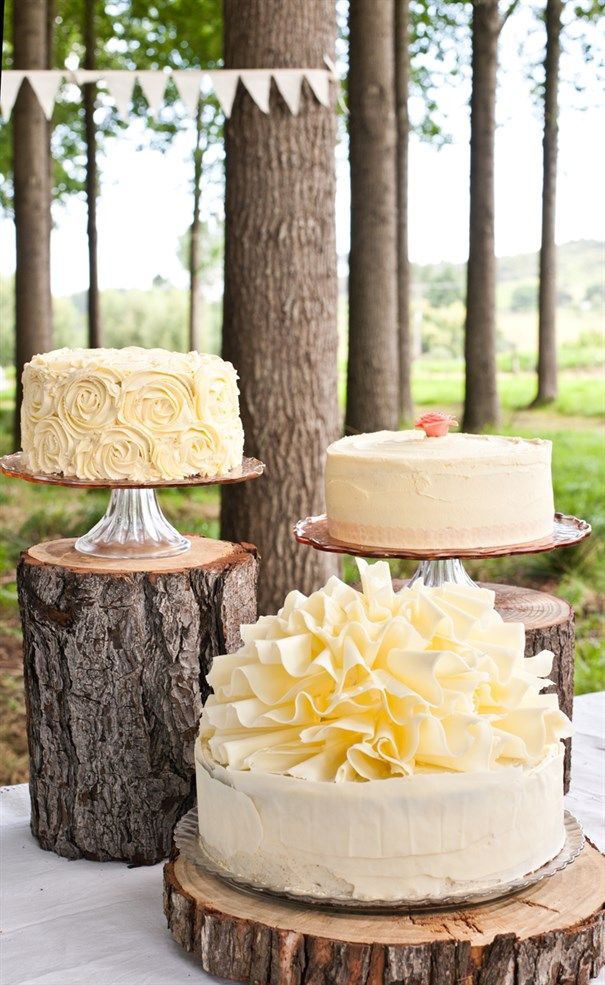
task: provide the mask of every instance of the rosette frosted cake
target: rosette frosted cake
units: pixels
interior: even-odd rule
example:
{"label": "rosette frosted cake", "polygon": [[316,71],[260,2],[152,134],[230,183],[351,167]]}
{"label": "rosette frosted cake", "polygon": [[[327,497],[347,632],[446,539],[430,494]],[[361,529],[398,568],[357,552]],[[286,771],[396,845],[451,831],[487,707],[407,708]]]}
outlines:
{"label": "rosette frosted cake", "polygon": [[326,501],[329,535],[340,541],[367,546],[421,550],[491,548],[545,539],[552,535],[554,506],[551,472],[551,442],[539,439],[457,433],[431,437],[417,429],[397,432],[384,431],[341,438],[328,447],[325,480]]}
{"label": "rosette frosted cake", "polygon": [[31,471],[43,474],[60,473],[86,480],[166,481],[196,475],[205,477],[223,475],[242,463],[243,430],[239,414],[237,375],[232,365],[215,355],[172,353],[164,350],[132,347],[121,349],[63,349],[35,356],[24,368],[21,425],[24,463]]}
{"label": "rosette frosted cake", "polygon": [[553,656],[546,652],[524,659],[524,626],[503,622],[495,610],[492,591],[449,584],[429,589],[418,582],[395,593],[387,563],[360,564],[362,592],[334,578],[308,598],[292,591],[279,613],[242,628],[243,647],[234,654],[216,657],[208,679],[214,690],[206,704],[195,749],[200,837],[207,853],[240,879],[278,891],[361,900],[444,899],[455,893],[491,888],[537,869],[560,851],[564,842],[561,738],[570,735],[570,722],[558,707],[556,694],[543,694]]}

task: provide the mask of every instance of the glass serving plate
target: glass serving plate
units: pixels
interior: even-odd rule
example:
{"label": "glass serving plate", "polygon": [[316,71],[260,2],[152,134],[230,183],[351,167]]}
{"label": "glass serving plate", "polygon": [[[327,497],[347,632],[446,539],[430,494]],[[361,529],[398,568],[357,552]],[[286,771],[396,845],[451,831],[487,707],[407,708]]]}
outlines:
{"label": "glass serving plate", "polygon": [[157,488],[186,487],[237,483],[258,478],[264,473],[264,464],[255,458],[244,458],[241,466],[224,475],[206,477],[196,476],[160,482],[138,483],[125,480],[89,481],[72,476],[36,474],[24,467],[22,452],[0,457],[0,471],[7,476],[34,483],[84,489],[103,488],[112,490],[108,507],[103,517],[88,533],[77,539],[74,546],[81,554],[108,559],[140,559],[176,556],[189,549],[192,543],[172,526],[162,512],[156,493]]}
{"label": "glass serving plate", "polygon": [[349,896],[334,896],[301,894],[290,888],[280,892],[258,883],[254,884],[222,866],[211,856],[199,838],[197,807],[193,807],[176,825],[174,833],[174,844],[187,860],[206,872],[218,877],[237,890],[319,908],[324,908],[334,911],[364,913],[403,913],[447,910],[476,906],[504,898],[524,891],[565,868],[576,859],[584,847],[585,839],[580,825],[573,815],[566,811],[564,816],[565,842],[559,854],[538,869],[514,880],[486,886],[471,887],[442,899],[357,900]]}
{"label": "glass serving plate", "polygon": [[343,542],[330,536],[326,514],[307,517],[298,521],[294,528],[294,536],[299,543],[327,552],[372,558],[417,559],[420,563],[409,584],[422,577],[426,586],[434,587],[450,582],[471,586],[475,584],[467,573],[461,559],[468,558],[486,558],[547,552],[560,548],[577,545],[591,534],[591,527],[589,523],[573,516],[555,513],[551,537],[525,543],[483,548],[420,549],[376,547]]}

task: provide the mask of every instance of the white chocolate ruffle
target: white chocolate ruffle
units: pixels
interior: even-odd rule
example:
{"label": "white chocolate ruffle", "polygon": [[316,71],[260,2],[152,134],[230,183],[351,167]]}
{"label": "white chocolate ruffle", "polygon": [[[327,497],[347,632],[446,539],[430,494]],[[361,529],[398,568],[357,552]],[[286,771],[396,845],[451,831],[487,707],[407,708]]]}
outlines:
{"label": "white chocolate ruffle", "polygon": [[320,590],[307,597],[292,591],[277,616],[262,616],[255,625],[242,627],[243,647],[235,653],[215,658],[208,680],[215,692],[209,697],[202,716],[200,733],[216,762],[231,769],[288,775],[314,781],[365,781],[432,771],[483,772],[517,764],[532,767],[556,751],[560,739],[571,734],[569,719],[559,710],[556,695],[543,693],[553,656],[547,650],[530,659],[524,658],[524,626],[504,622],[494,608],[494,592],[451,584],[428,589],[420,582],[395,593],[386,561],[370,565],[360,560],[361,593],[334,577]]}

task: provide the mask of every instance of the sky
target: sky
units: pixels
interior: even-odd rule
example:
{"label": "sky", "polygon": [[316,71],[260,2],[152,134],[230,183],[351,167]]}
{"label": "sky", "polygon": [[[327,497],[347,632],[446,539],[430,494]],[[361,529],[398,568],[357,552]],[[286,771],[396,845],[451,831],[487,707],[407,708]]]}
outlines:
{"label": "sky", "polygon": [[[98,207],[99,273],[100,287],[148,288],[156,274],[185,287],[187,277],[176,255],[177,242],[190,223],[192,133],[182,133],[166,153],[140,147],[142,134],[140,122],[109,143],[102,162],[101,193]],[[503,256],[537,251],[540,239],[542,132],[539,107],[533,98],[518,55],[521,43],[538,62],[543,35],[529,22],[527,12],[508,21],[501,38],[496,147],[496,254]],[[469,80],[451,80],[440,90],[437,101],[452,142],[439,148],[412,135],[410,147],[409,234],[411,260],[418,263],[465,262],[468,248]],[[580,98],[569,82],[584,72],[579,46],[572,47],[562,64],[556,240],[560,243],[581,239],[605,238],[605,202],[601,188],[605,158],[605,117],[597,96],[597,87]],[[72,199],[67,205],[55,209],[51,248],[53,294],[66,295],[87,289],[86,210],[84,201]],[[349,239],[349,181],[345,147],[340,146],[336,155],[337,189],[337,241],[339,256],[346,257]],[[14,226],[8,219],[0,220],[0,274],[14,270]],[[204,207],[221,210],[220,190],[209,190]]]}

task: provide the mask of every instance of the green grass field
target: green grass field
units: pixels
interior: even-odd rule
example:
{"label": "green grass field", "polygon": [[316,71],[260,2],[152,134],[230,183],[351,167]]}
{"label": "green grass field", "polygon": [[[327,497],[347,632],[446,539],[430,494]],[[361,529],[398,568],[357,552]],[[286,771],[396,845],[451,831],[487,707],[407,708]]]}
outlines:
{"label": "green grass field", "polygon": [[[605,689],[603,642],[605,603],[605,435],[604,427],[605,381],[601,372],[565,370],[560,375],[560,394],[555,404],[546,409],[526,409],[534,394],[535,378],[531,373],[500,374],[499,386],[503,412],[499,433],[550,438],[554,446],[553,471],[557,509],[590,520],[594,535],[577,548],[532,556],[467,563],[468,570],[475,579],[526,585],[557,593],[575,605],[577,622],[576,693]],[[104,512],[107,494],[97,491],[82,492],[55,487],[34,486],[5,478],[0,481],[0,746],[0,782],[17,782],[26,778],[27,762],[23,699],[20,631],[13,570],[20,552],[34,542],[60,536],[76,536],[88,529]],[[460,413],[463,390],[462,368],[453,361],[422,360],[416,364],[413,385],[416,404]],[[168,490],[161,494],[162,506],[180,530],[217,537],[219,501],[216,489]],[[1,453],[11,452],[12,393],[0,397]],[[413,571],[413,563],[393,563],[394,575],[405,576]],[[350,558],[345,564],[345,577],[355,579],[357,573]]]}

